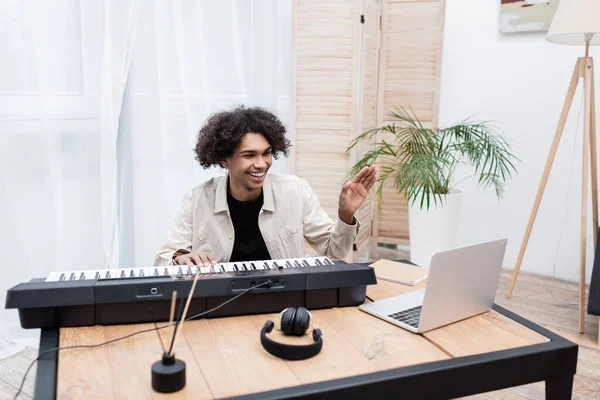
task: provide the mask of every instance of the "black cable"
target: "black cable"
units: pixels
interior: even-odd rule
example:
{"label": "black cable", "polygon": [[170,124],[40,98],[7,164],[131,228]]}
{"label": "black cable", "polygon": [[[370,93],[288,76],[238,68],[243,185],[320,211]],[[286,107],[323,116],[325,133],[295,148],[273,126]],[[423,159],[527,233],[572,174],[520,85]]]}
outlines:
{"label": "black cable", "polygon": [[[55,351],[57,352],[62,350],[82,348],[94,348],[109,344],[129,338],[139,334],[162,329],[175,325],[176,322],[164,326],[147,329],[129,334],[125,336],[107,341],[102,343],[90,345],[79,345],[63,347],[57,347],[46,350],[39,354],[37,358],[30,363],[24,375],[21,383],[13,399],[16,400],[18,396],[21,392],[25,381],[28,374],[33,365],[43,356],[47,354]],[[254,289],[268,284],[268,281],[263,282],[263,283],[250,287],[234,297],[209,310],[200,313],[185,319],[186,322],[190,320],[198,318],[217,310],[232,301]]]}

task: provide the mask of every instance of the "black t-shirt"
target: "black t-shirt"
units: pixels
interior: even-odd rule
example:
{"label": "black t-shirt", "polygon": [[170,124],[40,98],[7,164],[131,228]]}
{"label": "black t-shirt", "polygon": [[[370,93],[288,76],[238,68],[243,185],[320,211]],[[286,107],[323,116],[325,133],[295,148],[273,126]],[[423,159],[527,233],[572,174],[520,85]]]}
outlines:
{"label": "black t-shirt", "polygon": [[228,189],[227,198],[229,209],[235,232],[235,240],[232,254],[230,262],[242,261],[267,260],[271,258],[259,228],[258,223],[258,216],[263,203],[263,195],[262,190],[260,195],[256,200],[247,202],[241,202],[232,197]]}

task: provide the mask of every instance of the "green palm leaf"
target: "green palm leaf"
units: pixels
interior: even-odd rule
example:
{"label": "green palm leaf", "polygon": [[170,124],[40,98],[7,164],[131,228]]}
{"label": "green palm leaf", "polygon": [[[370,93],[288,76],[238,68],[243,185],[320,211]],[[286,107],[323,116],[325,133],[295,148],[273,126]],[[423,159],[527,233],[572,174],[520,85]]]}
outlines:
{"label": "green palm leaf", "polygon": [[366,131],[350,142],[347,152],[362,142],[375,140],[371,146],[352,167],[345,177],[346,182],[363,168],[378,163],[381,172],[378,177],[376,196],[380,207],[384,184],[390,181],[397,192],[405,195],[410,204],[418,203],[420,207],[428,209],[433,204],[442,204],[454,181],[454,174],[459,163],[466,163],[474,169],[478,184],[481,189],[493,188],[498,198],[503,195],[507,182],[516,170],[513,162],[518,160],[511,152],[510,146],[503,138],[495,126],[488,121],[478,122],[464,121],[449,127],[434,129],[427,128],[421,123],[412,110],[395,107],[388,115],[398,122]]}

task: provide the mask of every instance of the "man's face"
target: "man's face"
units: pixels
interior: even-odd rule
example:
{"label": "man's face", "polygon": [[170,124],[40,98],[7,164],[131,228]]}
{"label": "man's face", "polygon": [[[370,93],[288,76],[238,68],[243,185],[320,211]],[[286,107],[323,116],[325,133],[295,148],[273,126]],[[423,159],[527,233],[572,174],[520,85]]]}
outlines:
{"label": "man's face", "polygon": [[265,176],[272,163],[271,145],[262,134],[254,133],[247,133],[242,138],[238,147],[231,156],[226,159],[224,165],[229,169],[230,182],[232,195],[243,196],[254,194],[258,195],[263,185]]}

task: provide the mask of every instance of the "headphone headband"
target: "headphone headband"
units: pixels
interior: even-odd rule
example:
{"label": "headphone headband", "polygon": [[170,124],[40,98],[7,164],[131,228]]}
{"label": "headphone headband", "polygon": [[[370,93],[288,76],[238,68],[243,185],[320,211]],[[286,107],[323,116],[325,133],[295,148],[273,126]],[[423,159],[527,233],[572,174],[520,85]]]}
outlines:
{"label": "headphone headband", "polygon": [[271,354],[277,357],[288,360],[302,360],[310,358],[316,355],[321,351],[323,342],[320,329],[313,330],[313,338],[314,342],[308,345],[290,345],[277,342],[270,339],[266,334],[271,332],[274,326],[273,321],[268,320],[263,327],[261,331],[261,343],[264,349]]}
{"label": "headphone headband", "polygon": [[[274,330],[275,324],[272,320],[267,320],[261,331],[261,343],[264,349],[271,354],[277,357],[289,360],[302,360],[310,358],[316,355],[321,351],[323,342],[322,339],[322,333],[320,329],[313,329],[312,335],[313,337],[313,343],[306,345],[292,345],[275,342],[266,335]],[[312,316],[308,310],[302,307],[298,308],[287,308],[281,312],[279,316],[280,330],[286,335],[293,335],[300,336],[304,335],[310,324],[312,326]]]}

